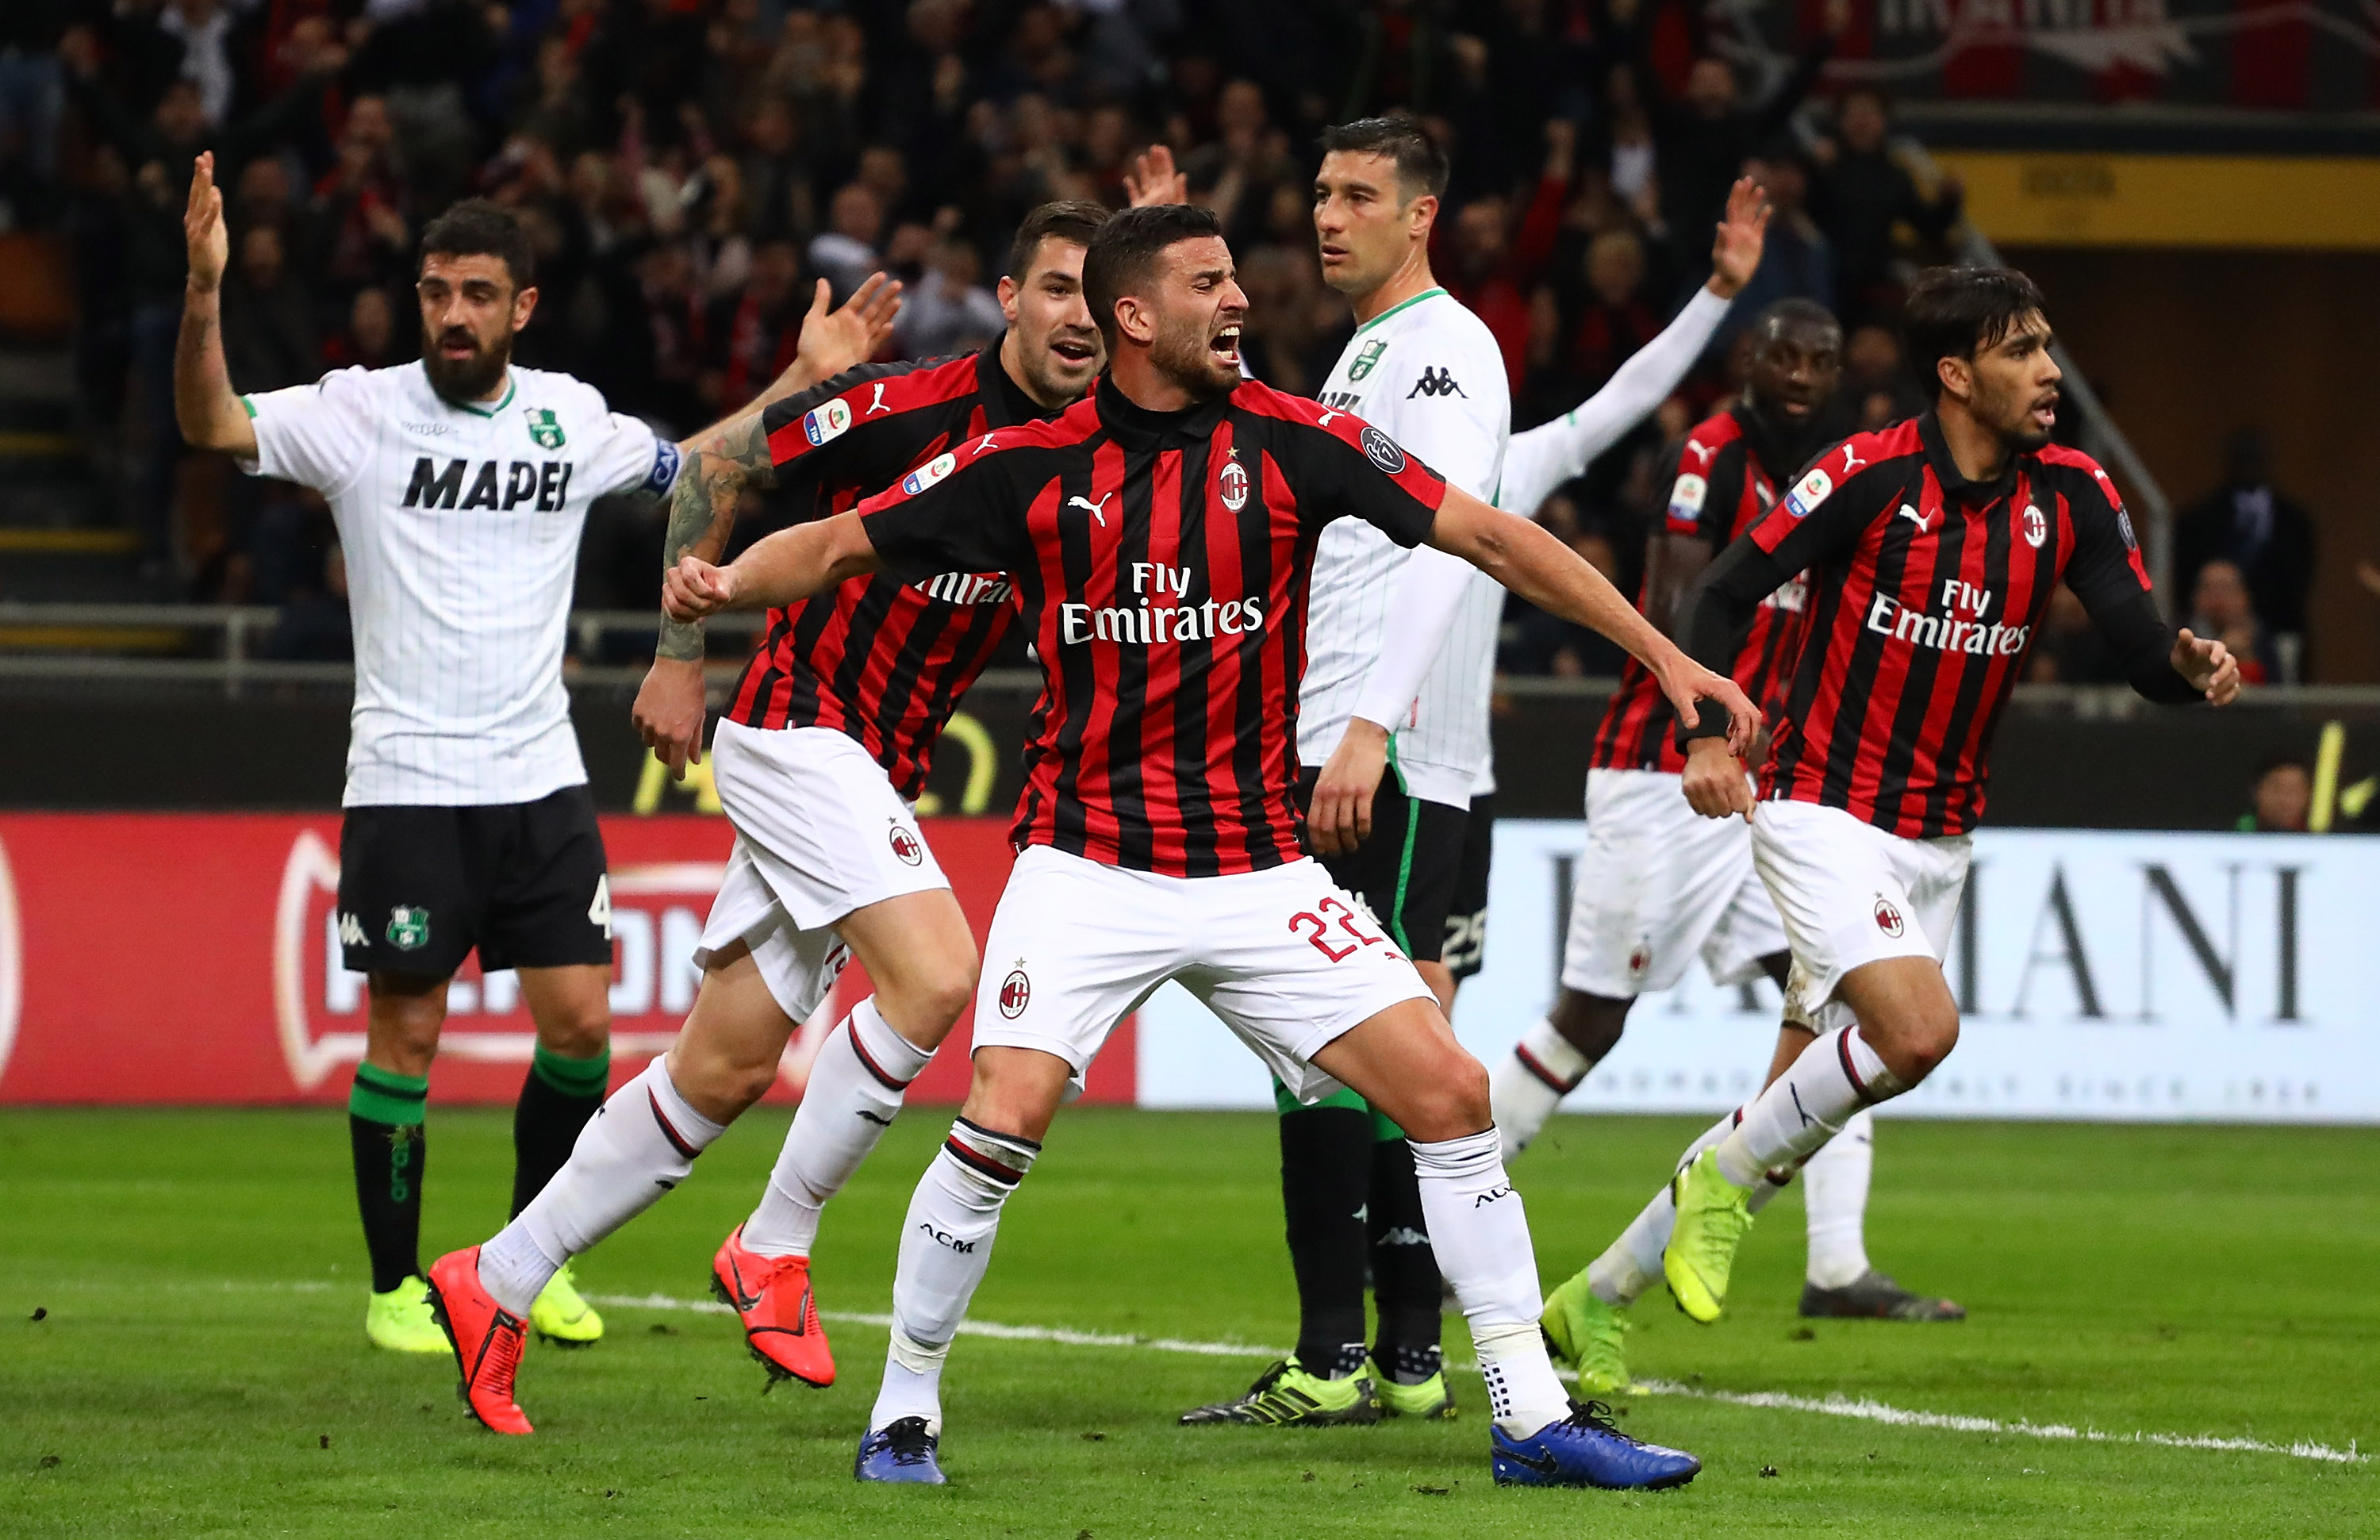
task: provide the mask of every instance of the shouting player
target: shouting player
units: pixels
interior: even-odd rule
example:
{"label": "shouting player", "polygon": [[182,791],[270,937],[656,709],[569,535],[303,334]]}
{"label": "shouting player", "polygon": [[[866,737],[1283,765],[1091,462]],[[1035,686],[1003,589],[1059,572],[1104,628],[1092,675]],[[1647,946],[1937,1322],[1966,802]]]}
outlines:
{"label": "shouting player", "polygon": [[1959,1011],[1941,969],[1985,800],[1987,745],[2059,581],[2080,599],[2139,694],[2156,702],[2228,704],[2240,689],[2239,666],[2220,641],[2175,631],[2159,615],[2129,517],[2108,477],[2089,456],[2050,443],[2060,382],[2041,294],[2022,273],[2001,268],[1932,269],[1911,289],[1904,315],[1910,355],[1935,404],[1920,418],[1828,449],[1776,505],[1714,560],[1687,607],[1682,641],[1699,661],[1725,664],[1765,597],[1806,572],[1805,635],[1756,794],[1736,748],[1703,725],[1679,721],[1684,795],[1699,814],[1750,819],[1755,862],[1781,915],[1792,954],[1786,1012],[1822,1035],[1673,1180],[1676,1214],[1662,1268],[1680,1306],[1697,1322],[1717,1319],[1758,1184],[1815,1153],[1858,1112],[1916,1086],[1954,1048]]}
{"label": "shouting player", "polygon": [[[1461,975],[1478,967],[1492,819],[1483,804],[1493,785],[1488,714],[1503,590],[1463,559],[1425,547],[1409,552],[1360,519],[1330,524],[1317,545],[1298,716],[1299,746],[1311,842],[1332,879],[1354,894],[1416,966],[1448,1012]],[[1347,124],[1326,132],[1313,210],[1325,280],[1349,297],[1359,326],[1332,370],[1324,406],[1354,411],[1470,494],[1526,514],[1658,405],[1690,368],[1759,259],[1766,212],[1751,183],[1738,186],[1714,250],[1716,275],[1673,322],[1580,408],[1508,442],[1509,405],[1502,355],[1486,325],[1435,283],[1427,250],[1448,171],[1444,154],[1415,120],[1397,115]],[[1184,1422],[1314,1425],[1451,1412],[1439,1349],[1443,1287],[1429,1243],[1410,1147],[1400,1131],[1346,1089],[1305,1108],[1277,1081],[1284,1212],[1301,1311],[1297,1347],[1236,1400],[1193,1410]],[[1363,1342],[1366,1268],[1378,1304],[1378,1337],[1368,1355]]]}
{"label": "shouting player", "polygon": [[[770,1087],[791,1033],[822,1006],[849,953],[857,953],[874,987],[822,1044],[780,1158],[756,1210],[717,1250],[713,1286],[739,1313],[750,1349],[772,1376],[826,1387],[835,1369],[810,1285],[809,1256],[824,1205],[865,1158],[973,994],[978,967],[973,935],[911,812],[943,725],[1009,627],[1012,585],[996,573],[949,572],[907,584],[888,574],[863,576],[778,610],[747,667],[713,744],[715,784],[737,838],[696,956],[704,972],[695,1004],[671,1050],[613,1096],[548,1189],[486,1245],[440,1259],[431,1282],[468,1340],[504,1340],[468,1315],[484,1299],[515,1328],[548,1278],[685,1178],[694,1158]],[[1103,356],[1080,290],[1084,249],[1107,211],[1079,200],[1041,205],[1021,223],[999,293],[1010,327],[1000,343],[963,358],[861,367],[771,407],[761,418],[698,439],[673,503],[665,558],[720,557],[747,486],[786,488],[805,517],[838,514],[956,445],[1050,416],[1083,396]],[[676,770],[700,755],[704,714],[701,624],[667,619],[634,715],[650,744]],[[498,1404],[472,1398],[473,1411],[498,1432],[528,1433],[508,1392]]]}
{"label": "shouting player", "polygon": [[[344,806],[337,923],[346,967],[368,974],[368,1043],[349,1099],[355,1175],[372,1273],[369,1340],[399,1352],[447,1352],[417,1258],[425,1152],[423,1108],[451,976],[476,946],[484,970],[516,968],[538,1037],[516,1113],[513,1211],[524,1208],[562,1165],[606,1091],[612,946],[605,855],[562,683],[562,655],[580,530],[590,502],[618,491],[668,491],[682,451],[572,377],[511,366],[512,343],[537,304],[528,237],[511,213],[480,200],[459,203],[423,230],[419,284],[423,357],[407,366],[335,370],[312,385],[238,396],[223,358],[219,291],[228,241],[210,153],[198,156],[186,216],[189,274],[176,361],[176,419],[188,443],[230,453],[248,471],[311,486],[328,500],[346,556],[355,612],[356,695]],[[899,290],[878,277],[829,319],[822,283],[791,367],[747,412],[868,355],[889,330]],[[542,1336],[577,1345],[599,1339],[602,1322],[559,1273],[523,1309]]]}
{"label": "shouting player", "polygon": [[[1609,706],[1594,746],[1586,784],[1587,846],[1579,862],[1560,991],[1553,1010],[1534,1025],[1491,1075],[1495,1110],[1509,1158],[1533,1139],[1555,1107],[1617,1043],[1635,997],[1673,987],[1696,956],[1721,987],[1767,975],[1783,987],[1791,957],[1775,907],[1754,868],[1749,828],[1699,818],[1680,794],[1683,757],[1672,742],[1670,712],[1655,682],[1632,661]],[[1841,333],[1833,316],[1810,300],[1784,299],[1757,318],[1742,397],[1691,431],[1681,448],[1663,530],[1648,543],[1641,607],[1669,631],[1686,590],[1721,548],[1766,515],[1822,443],[1822,416],[1840,375]],[[1911,1295],[1868,1267],[1861,1239],[1871,1146],[1864,1115],[1805,1168],[1810,1247],[1803,1314],[1957,1319],[1957,1306]],[[1665,1190],[1594,1265],[1548,1294],[1544,1321],[1557,1357],[1577,1366],[1583,1387],[1605,1394],[1626,1389],[1621,1313],[1658,1279],[1672,1212]],[[1780,683],[1796,657],[1805,590],[1798,576],[1761,600],[1734,654],[1733,676],[1774,720]],[[1769,1079],[1812,1041],[1806,1025],[1783,1022]],[[1755,1209],[1779,1189],[1765,1180],[1751,1200]]]}
{"label": "shouting player", "polygon": [[1463,1051],[1414,967],[1300,847],[1294,735],[1308,572],[1316,539],[1333,517],[1358,515],[1410,545],[1427,539],[1479,564],[1539,604],[1607,633],[1648,660],[1688,716],[1711,700],[1747,749],[1757,716],[1732,682],[1691,663],[1586,564],[1543,530],[1451,487],[1361,419],[1240,379],[1239,335],[1246,304],[1213,213],[1179,205],[1112,216],[1085,259],[1085,291],[1113,362],[1093,396],[1050,422],[987,435],[925,467],[856,514],[771,536],[723,571],[689,557],[668,580],[667,605],[683,619],[727,607],[790,602],[865,571],[1003,570],[1011,576],[1045,676],[1015,831],[1022,850],[990,933],[968,1100],[905,1219],[886,1376],[855,1467],[861,1480],[939,1482],[940,1378],[953,1337],[989,1261],[1002,1205],[1034,1163],[1051,1119],[1117,1021],[1170,978],[1198,994],[1305,1100],[1348,1085],[1412,1137],[1434,1246],[1471,1319],[1491,1401],[1496,1479],[1528,1484],[1674,1485],[1699,1469],[1692,1457],[1639,1444],[1568,1401],[1541,1344],[1535,1268],[1522,1204],[1504,1177],[1481,1068]]}

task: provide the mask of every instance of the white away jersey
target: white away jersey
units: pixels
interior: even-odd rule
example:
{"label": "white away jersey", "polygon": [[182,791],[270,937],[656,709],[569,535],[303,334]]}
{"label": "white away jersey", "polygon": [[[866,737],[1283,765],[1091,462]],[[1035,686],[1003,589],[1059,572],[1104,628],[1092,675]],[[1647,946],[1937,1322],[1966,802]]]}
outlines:
{"label": "white away jersey", "polygon": [[[1441,288],[1433,288],[1375,317],[1351,337],[1318,399],[1378,427],[1453,485],[1486,502],[1494,500],[1511,424],[1509,389],[1500,348],[1484,322]],[[1298,748],[1302,765],[1318,770],[1342,736],[1379,647],[1391,600],[1410,553],[1362,521],[1338,520],[1319,539],[1311,581],[1306,634],[1307,662],[1299,706]],[[1472,572],[1442,651],[1433,662],[1406,721],[1394,724],[1396,763],[1409,794],[1465,809],[1489,762],[1489,700],[1503,590],[1484,574]]]}
{"label": "white away jersey", "polygon": [[560,672],[577,554],[587,507],[597,497],[641,486],[661,493],[675,479],[679,452],[638,419],[611,412],[596,390],[566,375],[513,367],[504,396],[492,406],[453,404],[437,395],[419,362],[389,370],[342,369],[311,384],[242,397],[255,429],[259,455],[242,469],[312,487],[328,500],[344,546],[354,624],[357,678],[345,804],[458,806],[524,803],[586,781]]}

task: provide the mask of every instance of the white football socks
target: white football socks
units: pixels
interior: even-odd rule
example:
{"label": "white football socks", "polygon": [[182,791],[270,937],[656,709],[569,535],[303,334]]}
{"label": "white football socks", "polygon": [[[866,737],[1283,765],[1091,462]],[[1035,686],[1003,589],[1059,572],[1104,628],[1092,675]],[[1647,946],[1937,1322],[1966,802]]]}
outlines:
{"label": "white football socks", "polygon": [[1596,1063],[1558,1033],[1548,1019],[1541,1016],[1524,1034],[1521,1039],[1490,1073],[1491,1111],[1500,1134],[1503,1158],[1509,1161],[1534,1141],[1564,1096],[1590,1073]]}
{"label": "white football socks", "polygon": [[1719,1173],[1737,1186],[1750,1188],[1769,1170],[1790,1170],[1833,1137],[1856,1111],[1900,1094],[1905,1088],[1852,1025],[1835,1030],[1810,1046],[1746,1109],[1741,1125],[1716,1147]]}
{"label": "white football socks", "polygon": [[480,1251],[479,1270],[484,1287],[509,1312],[523,1316],[555,1271],[650,1206],[689,1173],[695,1158],[723,1129],[695,1110],[670,1082],[665,1057],[658,1057],[607,1100],[579,1134],[569,1160],[520,1215]]}
{"label": "white football socks", "polygon": [[1002,1207],[1034,1162],[1040,1146],[1022,1137],[993,1133],[961,1118],[921,1179],[904,1221],[893,1295],[892,1326],[885,1375],[868,1425],[877,1431],[904,1417],[918,1416],[939,1434],[941,1424],[939,1384],[950,1344],[989,1264]]}
{"label": "white football socks", "polygon": [[1411,1141],[1427,1225],[1440,1269],[1463,1308],[1490,1399],[1491,1416],[1509,1436],[1525,1437],[1570,1413],[1569,1398],[1548,1356],[1538,1325],[1542,1302],[1524,1203],[1507,1178],[1495,1128],[1439,1143]]}
{"label": "white football socks", "polygon": [[785,1142],[758,1207],[743,1226],[743,1244],[763,1256],[809,1255],[824,1204],[843,1188],[874,1147],[901,1108],[905,1089],[930,1060],[932,1051],[912,1046],[886,1023],[871,996],[856,1004],[819,1051]]}
{"label": "white football socks", "polygon": [[1803,1169],[1808,1231],[1806,1281],[1824,1289],[1847,1288],[1871,1267],[1864,1244],[1864,1219],[1870,1189],[1874,1158],[1872,1112],[1864,1109],[1846,1121],[1843,1130],[1807,1159]]}

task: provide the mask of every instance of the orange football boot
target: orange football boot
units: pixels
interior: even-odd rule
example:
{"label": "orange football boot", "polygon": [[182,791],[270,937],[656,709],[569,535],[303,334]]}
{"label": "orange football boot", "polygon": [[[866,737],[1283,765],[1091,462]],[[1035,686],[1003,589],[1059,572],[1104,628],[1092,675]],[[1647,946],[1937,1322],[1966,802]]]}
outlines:
{"label": "orange football boot", "polygon": [[429,1270],[428,1288],[434,1315],[454,1347],[462,1378],[457,1390],[474,1418],[495,1433],[520,1436],[534,1430],[515,1400],[515,1379],[526,1340],[526,1322],[504,1308],[482,1286],[476,1267],[480,1249],[476,1246],[442,1256]]}
{"label": "orange football boot", "polygon": [[737,1312],[752,1354],[770,1373],[770,1387],[788,1377],[822,1389],[834,1382],[835,1368],[811,1287],[808,1257],[768,1257],[751,1251],[741,1243],[741,1225],[725,1239],[713,1260],[712,1292]]}

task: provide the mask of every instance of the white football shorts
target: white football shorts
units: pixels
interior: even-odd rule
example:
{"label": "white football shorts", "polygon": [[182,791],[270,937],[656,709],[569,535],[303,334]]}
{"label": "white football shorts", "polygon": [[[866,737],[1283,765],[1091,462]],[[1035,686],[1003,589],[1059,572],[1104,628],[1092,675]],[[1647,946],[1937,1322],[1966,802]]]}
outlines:
{"label": "white football shorts", "polygon": [[1167,980],[1177,980],[1218,1014],[1301,1102],[1317,1102],[1341,1087],[1309,1061],[1330,1042],[1374,1014],[1407,1000],[1434,998],[1415,969],[1354,899],[1310,857],[1251,873],[1186,878],[1119,868],[1036,844],[1017,858],[989,932],[973,1026],[973,1045],[1037,1049],[1065,1060],[1073,1069],[1071,1095],[1079,1094],[1084,1073],[1115,1025]]}
{"label": "white football shorts", "polygon": [[830,928],[854,911],[892,897],[949,886],[908,807],[867,750],[844,733],[825,728],[759,729],[722,720],[711,748],[713,777],[723,809],[736,831],[735,843],[694,957],[698,968],[739,940],[748,945],[776,1001],[795,1022],[803,1022],[820,1006],[848,959],[848,950]]}
{"label": "white football shorts", "polygon": [[1730,987],[1761,976],[1760,959],[1788,950],[1786,932],[1754,866],[1751,831],[1741,819],[1711,819],[1696,814],[1682,794],[1681,775],[1654,770],[1597,769],[1588,771],[1585,794],[1586,844],[1578,861],[1560,981],[1565,988],[1608,999],[1627,1000],[1676,986],[1691,959],[1699,955],[1715,984]]}
{"label": "white football shorts", "polygon": [[1852,1022],[1851,1011],[1833,997],[1844,976],[1865,964],[1893,957],[1927,957],[1940,963],[1948,953],[1971,857],[1972,836],[1913,840],[1891,834],[1839,808],[1797,801],[1760,801],[1752,822],[1752,846],[1755,864],[1783,919],[1793,958],[1787,991],[1787,1015],[1823,1033]]}

